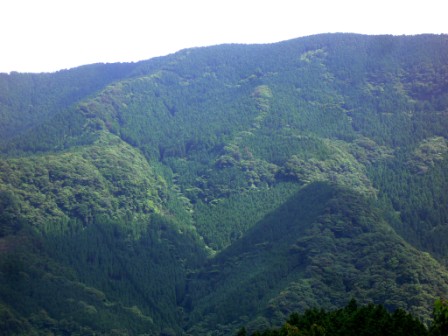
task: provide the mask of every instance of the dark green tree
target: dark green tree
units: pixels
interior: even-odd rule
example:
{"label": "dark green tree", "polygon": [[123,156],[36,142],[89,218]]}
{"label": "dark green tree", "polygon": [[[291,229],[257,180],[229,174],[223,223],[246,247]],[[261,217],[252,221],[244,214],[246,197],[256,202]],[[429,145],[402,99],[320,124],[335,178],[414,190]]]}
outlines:
{"label": "dark green tree", "polygon": [[433,323],[430,328],[430,332],[431,336],[444,336],[448,335],[448,300],[442,298],[435,301],[433,313],[434,317]]}

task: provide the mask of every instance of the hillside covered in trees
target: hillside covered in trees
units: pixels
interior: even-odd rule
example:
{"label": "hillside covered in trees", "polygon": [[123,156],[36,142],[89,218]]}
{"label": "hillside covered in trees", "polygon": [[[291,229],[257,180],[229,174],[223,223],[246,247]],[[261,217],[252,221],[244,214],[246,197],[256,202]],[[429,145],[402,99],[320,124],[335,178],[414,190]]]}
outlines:
{"label": "hillside covered in trees", "polygon": [[0,329],[11,335],[143,335],[235,335],[243,326],[250,332],[270,330],[274,336],[292,315],[322,309],[342,312],[353,297],[360,305],[379,305],[388,311],[406,311],[430,328],[434,302],[448,294],[448,35],[391,36],[368,36],[352,34],[324,34],[265,45],[224,45],[183,50],[167,56],[130,64],[97,64],[46,74],[0,73]]}

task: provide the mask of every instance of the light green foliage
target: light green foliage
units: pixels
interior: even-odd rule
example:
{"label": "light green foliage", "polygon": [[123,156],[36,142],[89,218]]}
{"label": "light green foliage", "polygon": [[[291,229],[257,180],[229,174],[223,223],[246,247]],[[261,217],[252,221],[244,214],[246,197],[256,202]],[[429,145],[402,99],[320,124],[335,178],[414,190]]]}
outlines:
{"label": "light green foliage", "polygon": [[162,177],[158,177],[143,156],[136,150],[113,135],[104,134],[91,146],[81,148],[58,154],[49,154],[29,157],[21,159],[10,159],[1,161],[0,179],[1,189],[13,193],[21,205],[19,217],[41,229],[52,230],[51,223],[72,218],[77,218],[87,225],[91,222],[96,215],[105,214],[112,218],[127,218],[131,220],[137,218],[147,218],[150,213],[159,212],[166,197],[166,185]]}
{"label": "light green foliage", "polygon": [[420,143],[413,153],[413,156],[409,162],[412,169],[414,171],[418,174],[424,174],[437,163],[443,160],[445,156],[448,151],[448,147],[447,140],[442,137],[433,137],[435,138],[426,139]]}
{"label": "light green foliage", "polygon": [[310,50],[301,54],[300,56],[300,60],[308,63],[312,61],[313,59],[322,57],[326,55],[326,53],[324,49],[318,49],[314,50]]}
{"label": "light green foliage", "polygon": [[348,187],[358,192],[361,192],[367,195],[374,195],[374,191],[366,174],[365,167],[362,165],[349,153],[347,148],[343,142],[325,140],[321,141],[326,153],[329,153],[324,158],[320,159],[314,157],[303,159],[294,154],[285,164],[283,174],[297,178],[299,182],[305,184],[316,181],[325,181],[334,183],[341,186]]}

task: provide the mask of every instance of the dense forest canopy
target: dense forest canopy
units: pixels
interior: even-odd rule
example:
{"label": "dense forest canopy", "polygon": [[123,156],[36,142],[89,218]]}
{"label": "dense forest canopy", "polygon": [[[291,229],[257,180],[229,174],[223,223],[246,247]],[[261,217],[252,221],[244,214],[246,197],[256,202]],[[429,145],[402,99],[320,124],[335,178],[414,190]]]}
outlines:
{"label": "dense forest canopy", "polygon": [[351,34],[324,34],[264,45],[227,45],[183,50],[168,56],[130,64],[95,64],[48,74],[0,74],[0,327],[10,335],[73,334],[119,335],[234,335],[243,325],[248,331],[281,334],[286,322],[294,329],[290,314],[310,314],[324,308],[321,319],[346,311],[351,297],[367,309],[381,305],[382,317],[410,320],[433,334],[443,315],[433,315],[434,301],[444,303],[448,284],[448,35],[370,36]]}

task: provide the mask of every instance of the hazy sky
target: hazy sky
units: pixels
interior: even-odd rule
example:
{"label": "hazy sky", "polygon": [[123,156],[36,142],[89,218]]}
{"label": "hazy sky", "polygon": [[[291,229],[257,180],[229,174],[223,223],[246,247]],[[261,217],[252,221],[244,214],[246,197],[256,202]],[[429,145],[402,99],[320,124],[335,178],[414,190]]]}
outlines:
{"label": "hazy sky", "polygon": [[448,21],[446,17],[448,1],[444,0],[363,0],[224,0],[20,0],[0,0],[0,72],[18,71],[23,72],[46,72],[98,62],[129,62],[165,55],[184,48],[229,43],[263,43],[276,42],[297,37],[328,32],[352,32],[366,34],[395,34],[448,33]]}

